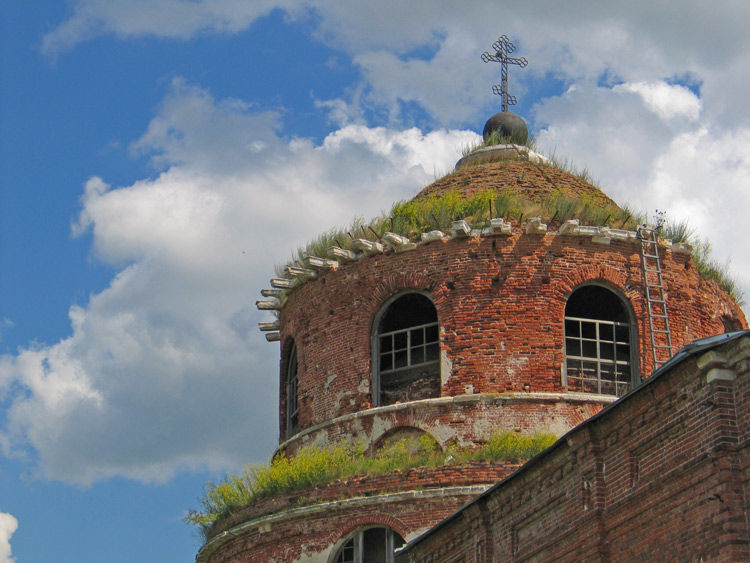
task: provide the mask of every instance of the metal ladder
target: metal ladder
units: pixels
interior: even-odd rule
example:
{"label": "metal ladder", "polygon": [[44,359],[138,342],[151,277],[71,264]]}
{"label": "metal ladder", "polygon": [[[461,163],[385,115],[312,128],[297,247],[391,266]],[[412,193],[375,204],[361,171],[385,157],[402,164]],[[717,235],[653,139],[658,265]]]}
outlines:
{"label": "metal ladder", "polygon": [[655,230],[644,226],[638,229],[638,233],[641,243],[641,254],[648,311],[652,350],[654,362],[654,371],[660,367],[672,357],[672,342],[662,274]]}

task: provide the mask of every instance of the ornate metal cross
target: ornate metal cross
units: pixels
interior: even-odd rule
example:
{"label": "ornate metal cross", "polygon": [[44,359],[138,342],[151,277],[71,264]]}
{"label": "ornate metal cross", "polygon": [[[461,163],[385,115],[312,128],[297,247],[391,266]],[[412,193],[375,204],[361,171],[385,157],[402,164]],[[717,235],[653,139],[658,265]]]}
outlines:
{"label": "ornate metal cross", "polygon": [[484,62],[501,62],[501,85],[493,85],[492,89],[494,94],[502,96],[502,112],[508,112],[509,105],[515,105],[517,102],[516,97],[508,94],[508,64],[515,64],[523,68],[527,66],[528,62],[524,57],[518,58],[509,57],[508,55],[516,50],[515,45],[510,41],[506,35],[501,35],[497,41],[492,44],[492,48],[497,52],[493,55],[488,52],[484,52],[481,57]]}

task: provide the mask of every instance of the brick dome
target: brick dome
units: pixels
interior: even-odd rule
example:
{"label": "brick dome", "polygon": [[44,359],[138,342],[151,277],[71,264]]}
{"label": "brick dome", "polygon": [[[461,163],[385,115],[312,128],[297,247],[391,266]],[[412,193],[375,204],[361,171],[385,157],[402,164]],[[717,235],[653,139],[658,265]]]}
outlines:
{"label": "brick dome", "polygon": [[[460,223],[452,234],[432,233],[417,243],[396,236],[364,248],[363,253],[332,253],[336,261],[318,257],[292,273],[297,279],[284,290],[268,290],[264,294],[277,298],[278,321],[262,327],[280,342],[279,451],[291,456],[305,446],[357,442],[373,449],[387,441],[420,433],[430,436],[439,446],[478,447],[502,429],[523,434],[546,431],[560,436],[617,399],[654,370],[659,339],[653,336],[642,257],[642,242],[634,230],[583,224],[553,215],[547,218],[510,215],[493,220],[491,227],[473,231]],[[334,502],[303,510],[260,515],[252,510],[217,527],[211,540],[198,556],[200,561],[249,561],[263,544],[265,560],[342,562],[342,542],[370,526],[384,526],[408,541],[466,502],[470,482],[472,495],[498,478],[467,473],[465,479],[446,484],[443,476],[422,478],[414,497],[385,491],[376,479]],[[455,193],[467,198],[490,190],[539,206],[551,197],[584,200],[588,206],[620,210],[603,192],[580,178],[552,166],[515,158],[464,167],[424,188],[416,197],[417,201]],[[743,314],[732,298],[714,282],[703,278],[683,247],[662,241],[655,245],[660,260],[674,351],[698,338],[748,326]],[[285,540],[306,525],[314,532],[294,540]],[[269,543],[261,539],[266,529],[279,539]],[[470,469],[457,466],[451,469],[455,477]],[[337,524],[326,530],[326,520]]]}
{"label": "brick dome", "polygon": [[[280,313],[281,371],[280,423],[283,446],[292,452],[304,444],[320,444],[345,438],[373,442],[399,426],[415,426],[433,434],[439,442],[470,445],[484,441],[488,433],[501,427],[531,431],[549,428],[560,435],[611,401],[653,370],[650,334],[639,242],[635,232],[593,228],[566,235],[559,228],[563,221],[550,222],[545,231],[530,229],[531,221],[511,218],[509,234],[443,237],[404,253],[393,249],[361,258],[324,272],[290,292]],[[571,294],[589,285],[601,288],[596,295],[609,295],[621,305],[624,317],[622,342],[615,340],[627,354],[627,381],[620,389],[574,390],[565,373],[565,311]],[[618,206],[601,191],[576,176],[550,166],[519,161],[490,163],[460,170],[426,187],[415,198],[429,198],[456,191],[468,197],[487,190],[512,193],[519,198],[539,203],[546,197],[585,198],[593,206]],[[712,282],[702,279],[688,254],[663,247],[660,251],[667,281],[674,350],[697,338],[723,331],[727,317],[744,328],[744,316],[732,299]],[[436,324],[421,335],[380,326],[385,315],[394,305],[409,318],[404,299],[411,294],[434,306],[435,317],[413,320],[414,326]],[[290,362],[295,361],[297,416],[294,429],[288,428],[287,382]],[[387,347],[399,348],[395,339],[409,337],[432,344],[404,344],[402,356],[420,354],[412,374]],[[462,422],[444,426],[447,420],[459,416]]]}

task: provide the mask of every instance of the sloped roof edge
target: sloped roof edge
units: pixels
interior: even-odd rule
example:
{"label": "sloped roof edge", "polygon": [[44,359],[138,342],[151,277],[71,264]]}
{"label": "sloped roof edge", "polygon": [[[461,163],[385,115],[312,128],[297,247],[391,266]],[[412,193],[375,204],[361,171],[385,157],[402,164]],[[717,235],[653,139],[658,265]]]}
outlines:
{"label": "sloped roof edge", "polygon": [[575,433],[580,432],[611,411],[618,408],[629,399],[689,358],[703,353],[745,336],[750,337],[750,329],[698,339],[684,347],[668,361],[633,389],[622,397],[562,436],[551,446],[530,460],[506,478],[494,485],[436,525],[404,546],[398,553],[403,554],[457,518],[468,508],[488,497],[495,491],[518,476],[530,470],[553,451],[565,444],[567,438]]}

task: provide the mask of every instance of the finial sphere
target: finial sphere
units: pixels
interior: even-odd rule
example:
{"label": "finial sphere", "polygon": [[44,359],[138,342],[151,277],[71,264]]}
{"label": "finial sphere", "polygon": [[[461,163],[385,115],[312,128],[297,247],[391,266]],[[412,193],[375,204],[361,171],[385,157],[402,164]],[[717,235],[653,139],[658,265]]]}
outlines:
{"label": "finial sphere", "polygon": [[506,138],[511,142],[518,144],[525,144],[528,139],[528,129],[523,119],[519,116],[510,112],[501,112],[494,115],[486,122],[483,133],[484,140],[487,141],[492,134],[495,133],[502,138]]}

